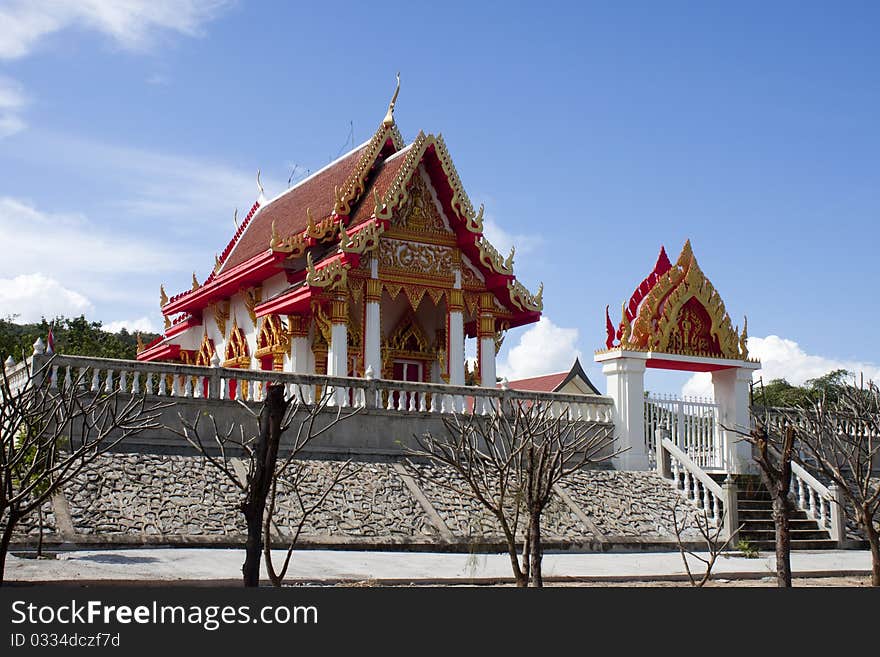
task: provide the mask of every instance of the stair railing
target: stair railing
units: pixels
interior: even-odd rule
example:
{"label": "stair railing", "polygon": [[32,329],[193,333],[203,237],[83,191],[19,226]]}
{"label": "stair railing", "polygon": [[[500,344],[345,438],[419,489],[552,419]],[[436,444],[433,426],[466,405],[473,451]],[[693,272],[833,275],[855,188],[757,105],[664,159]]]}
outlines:
{"label": "stair railing", "polygon": [[841,491],[837,485],[826,486],[813,476],[804,468],[792,460],[793,493],[797,506],[807,514],[809,518],[815,520],[821,529],[829,531],[832,540],[836,541],[839,547],[843,547],[846,540],[846,531],[844,507],[845,500]]}
{"label": "stair railing", "polygon": [[729,538],[738,528],[737,506],[737,487],[729,478],[724,485],[720,485],[703,470],[682,450],[670,439],[668,429],[657,429],[655,442],[657,470],[662,477],[668,480],[676,491],[699,510],[705,513],[710,522],[716,527],[724,519],[724,536]]}

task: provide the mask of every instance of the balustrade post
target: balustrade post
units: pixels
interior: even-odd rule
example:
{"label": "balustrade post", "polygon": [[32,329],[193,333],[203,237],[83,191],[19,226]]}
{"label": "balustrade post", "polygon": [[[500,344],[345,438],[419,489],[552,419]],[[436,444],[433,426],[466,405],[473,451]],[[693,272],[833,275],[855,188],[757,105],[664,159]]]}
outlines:
{"label": "balustrade post", "polygon": [[734,480],[729,475],[722,485],[723,496],[724,528],[724,538],[731,538],[731,543],[735,542],[735,535],[739,528],[738,505],[738,488]]}
{"label": "balustrade post", "polygon": [[211,370],[208,388],[208,397],[214,399],[219,399],[221,396],[221,378],[219,370],[220,366],[220,358],[216,350],[211,359]]}
{"label": "balustrade post", "polygon": [[662,444],[664,439],[669,437],[669,430],[662,428],[655,429],[655,446],[656,458],[655,458],[658,474],[665,479],[669,479],[672,475],[671,466],[671,459],[669,454]]}
{"label": "balustrade post", "polygon": [[831,496],[830,507],[830,533],[832,540],[837,541],[837,548],[844,548],[847,540],[846,533],[846,521],[844,508],[845,500],[842,490],[835,484],[830,484],[829,491]]}

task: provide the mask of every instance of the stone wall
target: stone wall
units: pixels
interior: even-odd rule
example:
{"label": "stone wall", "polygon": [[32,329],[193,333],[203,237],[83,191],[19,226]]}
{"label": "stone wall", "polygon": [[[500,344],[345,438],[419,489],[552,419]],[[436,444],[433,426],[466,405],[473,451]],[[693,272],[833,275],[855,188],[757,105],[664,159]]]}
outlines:
{"label": "stone wall", "polygon": [[[503,534],[495,517],[459,490],[468,490],[453,470],[425,464],[415,466],[390,459],[346,462],[332,458],[313,458],[296,462],[277,491],[274,536],[280,541],[290,536],[300,522],[301,508],[314,506],[341,466],[346,468],[343,480],[333,487],[318,510],[304,522],[299,540],[305,545],[385,547],[399,545],[471,550],[474,544],[503,548]],[[62,499],[48,505],[44,525],[47,541],[81,544],[176,544],[238,545],[246,532],[240,511],[241,491],[235,483],[199,455],[136,453],[115,453],[102,455],[65,488]],[[606,546],[623,537],[633,542],[669,543],[674,536],[670,514],[677,498],[667,483],[653,473],[594,470],[579,473],[563,486],[564,495],[555,495],[543,518],[542,532],[549,546],[581,548],[602,544]],[[34,523],[23,526],[16,541],[34,544]],[[245,477],[246,465],[232,458],[229,468],[240,481]],[[66,514],[66,522],[55,522],[56,513]]]}

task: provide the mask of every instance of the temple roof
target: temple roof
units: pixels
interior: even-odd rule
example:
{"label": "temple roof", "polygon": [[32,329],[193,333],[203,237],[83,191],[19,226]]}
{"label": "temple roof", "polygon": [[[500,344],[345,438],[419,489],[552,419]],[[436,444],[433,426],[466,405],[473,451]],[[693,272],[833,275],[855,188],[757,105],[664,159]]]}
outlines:
{"label": "temple roof", "polygon": [[202,284],[194,275],[192,288],[168,298],[161,289],[161,308],[166,317],[183,313],[194,314],[244,288],[257,285],[278,272],[285,271],[291,287],[273,298],[271,311],[266,301],[256,308],[257,317],[269,312],[287,312],[307,301],[312,292],[301,289],[335,287],[345,279],[345,271],[358,264],[360,256],[378,247],[379,236],[391,226],[392,217],[406,207],[415,176],[423,165],[454,233],[459,248],[482,273],[487,286],[510,312],[506,320],[511,327],[538,320],[542,309],[542,289],[533,294],[516,280],[513,270],[513,253],[504,258],[483,236],[482,207],[476,212],[464,190],[442,137],[420,132],[411,144],[405,145],[392,116],[396,92],[385,118],[370,139],[268,202],[260,195],[216,262],[212,272]]}

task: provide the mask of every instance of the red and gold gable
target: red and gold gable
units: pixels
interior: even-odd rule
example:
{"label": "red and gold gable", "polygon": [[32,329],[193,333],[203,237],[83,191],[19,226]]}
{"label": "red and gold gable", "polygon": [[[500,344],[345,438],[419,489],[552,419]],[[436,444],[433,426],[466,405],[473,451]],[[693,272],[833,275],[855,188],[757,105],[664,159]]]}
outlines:
{"label": "red and gold gable", "polygon": [[747,328],[745,324],[741,333],[734,328],[720,296],[698,265],[689,240],[687,240],[675,265],[670,266],[663,250],[653,271],[637,289],[629,303],[623,306],[620,324],[616,332],[606,311],[606,321],[608,332],[607,348],[614,348],[740,360],[748,360],[747,339]]}

